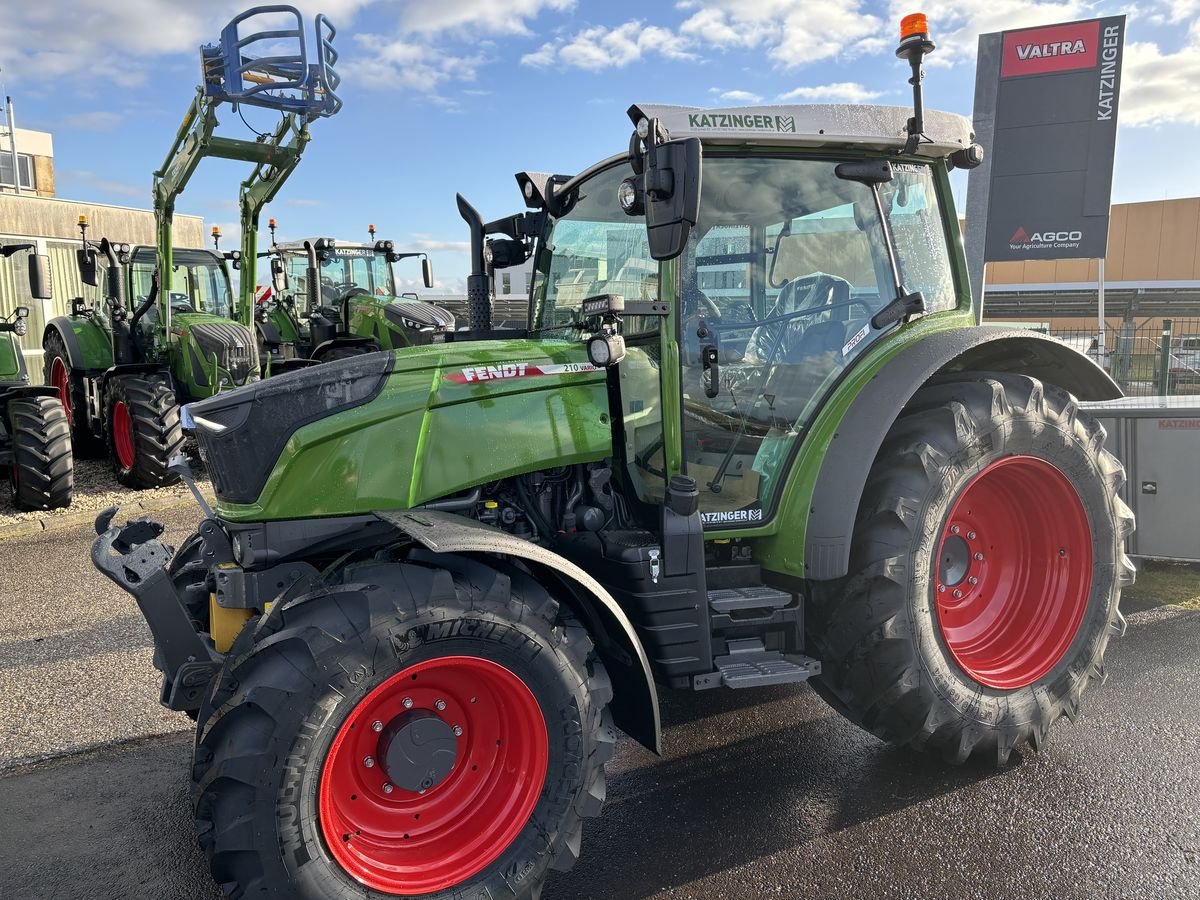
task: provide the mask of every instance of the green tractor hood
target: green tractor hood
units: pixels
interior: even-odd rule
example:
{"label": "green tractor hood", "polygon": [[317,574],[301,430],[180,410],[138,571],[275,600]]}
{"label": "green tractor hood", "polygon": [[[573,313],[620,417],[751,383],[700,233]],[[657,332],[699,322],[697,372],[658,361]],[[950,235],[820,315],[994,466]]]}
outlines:
{"label": "green tractor hood", "polygon": [[257,379],[260,372],[256,336],[242,324],[222,317],[200,312],[173,312],[171,319],[170,340],[179,344],[181,352],[172,355],[173,373],[178,382],[183,383],[189,397],[206,397],[240,386]]}
{"label": "green tractor hood", "polygon": [[602,459],[613,452],[605,371],[590,364],[582,343],[514,340],[439,344],[364,355],[299,370],[189,405],[186,418],[191,420],[216,493],[219,515],[230,521],[256,521],[364,513],[382,509],[409,508],[523,472]]}

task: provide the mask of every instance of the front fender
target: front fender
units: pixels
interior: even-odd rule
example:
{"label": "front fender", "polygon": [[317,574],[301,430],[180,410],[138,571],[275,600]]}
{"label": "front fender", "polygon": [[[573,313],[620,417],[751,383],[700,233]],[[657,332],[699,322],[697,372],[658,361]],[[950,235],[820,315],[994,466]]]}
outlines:
{"label": "front fender", "polygon": [[831,580],[844,576],[848,570],[851,538],[859,503],[869,470],[888,431],[910,398],[935,374],[972,371],[1017,372],[1062,387],[1084,401],[1118,399],[1123,393],[1116,383],[1087,357],[1058,340],[1040,334],[994,326],[982,326],[935,332],[905,349],[886,363],[864,387],[842,418],[832,442],[821,463],[812,498],[805,539],[805,577],[816,580]]}
{"label": "front fender", "polygon": [[93,373],[110,369],[114,364],[111,338],[107,331],[88,316],[76,317],[60,316],[52,319],[47,323],[43,336],[43,346],[51,333],[56,333],[66,346],[69,362],[73,370]]}
{"label": "front fender", "polygon": [[501,553],[524,560],[534,571],[535,577],[553,582],[565,592],[558,595],[588,625],[598,653],[604,662],[614,685],[613,716],[618,727],[654,753],[661,753],[661,725],[657,691],[645,652],[628,618],[612,596],[587,572],[558,554],[496,528],[454,514],[429,510],[377,511],[376,516],[435,553]]}

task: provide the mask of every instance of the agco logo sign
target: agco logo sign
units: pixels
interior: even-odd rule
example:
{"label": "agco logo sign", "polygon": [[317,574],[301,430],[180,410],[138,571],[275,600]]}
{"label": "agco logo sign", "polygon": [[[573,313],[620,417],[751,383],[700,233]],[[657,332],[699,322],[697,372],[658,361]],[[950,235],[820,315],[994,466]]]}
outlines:
{"label": "agco logo sign", "polygon": [[1009,243],[1014,247],[1020,246],[1026,248],[1040,246],[1067,247],[1078,246],[1083,237],[1082,230],[1064,230],[1056,231],[1050,230],[1036,231],[1031,234],[1021,225],[1010,238]]}

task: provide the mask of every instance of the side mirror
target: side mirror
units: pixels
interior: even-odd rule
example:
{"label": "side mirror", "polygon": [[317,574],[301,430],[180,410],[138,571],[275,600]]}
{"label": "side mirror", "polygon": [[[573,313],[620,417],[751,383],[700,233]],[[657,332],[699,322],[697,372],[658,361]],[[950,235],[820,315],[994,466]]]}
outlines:
{"label": "side mirror", "polygon": [[33,299],[42,300],[52,299],[52,285],[49,256],[42,254],[34,254],[28,258],[28,271],[30,294]]}
{"label": "side mirror", "polygon": [[428,257],[422,257],[422,277],[425,288],[430,289],[434,286],[432,264]]}
{"label": "side mirror", "polygon": [[288,280],[286,268],[283,260],[277,257],[273,257],[270,262],[273,291],[277,296],[285,294],[288,289]]}
{"label": "side mirror", "polygon": [[839,179],[858,182],[871,186],[893,182],[894,175],[890,160],[870,159],[840,163],[835,168],[835,174]]}
{"label": "side mirror", "polygon": [[630,142],[630,161],[636,174],[621,185],[618,199],[623,209],[632,216],[644,211],[651,256],[658,261],[673,259],[683,252],[692,228],[698,219],[702,182],[702,149],[698,138],[671,141],[657,119],[648,121],[635,107],[629,111],[637,126]]}
{"label": "side mirror", "polygon": [[98,286],[98,275],[95,251],[91,248],[84,247],[76,250],[77,264],[81,281],[85,284],[94,287]]}

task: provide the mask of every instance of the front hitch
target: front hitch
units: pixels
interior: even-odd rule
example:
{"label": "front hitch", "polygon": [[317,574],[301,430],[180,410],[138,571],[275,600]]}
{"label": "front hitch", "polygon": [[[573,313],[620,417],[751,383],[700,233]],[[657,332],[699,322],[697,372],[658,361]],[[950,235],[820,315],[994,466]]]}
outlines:
{"label": "front hitch", "polygon": [[120,526],[110,525],[118,509],[114,506],[105,510],[96,518],[97,537],[92,546],[92,560],[97,569],[134,598],[151,631],[156,647],[155,660],[164,677],[161,703],[174,711],[199,709],[204,689],[220,667],[221,657],[199,635],[166,570],[174,550],[158,540],[164,530],[163,524],[142,518],[131,520]]}

